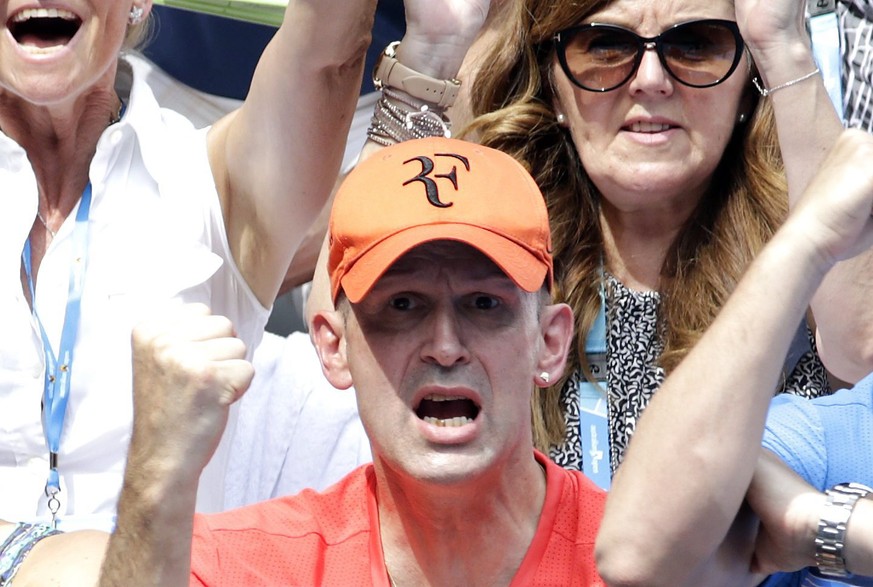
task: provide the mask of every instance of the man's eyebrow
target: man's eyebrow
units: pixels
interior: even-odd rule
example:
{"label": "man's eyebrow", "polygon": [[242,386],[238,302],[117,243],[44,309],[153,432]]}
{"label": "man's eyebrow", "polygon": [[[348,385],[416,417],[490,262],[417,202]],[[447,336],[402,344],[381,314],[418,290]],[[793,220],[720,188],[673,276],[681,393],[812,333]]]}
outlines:
{"label": "man's eyebrow", "polygon": [[[402,262],[391,266],[383,273],[380,279],[389,278],[402,277],[425,271],[426,269],[422,264],[428,261],[423,258],[416,262]],[[497,266],[493,264],[483,265],[475,271],[471,270],[467,267],[468,272],[465,277],[480,280],[506,280],[512,282],[511,278]],[[469,260],[459,258],[456,263],[464,264]]]}
{"label": "man's eyebrow", "polygon": [[382,274],[382,278],[389,277],[407,275],[413,273],[419,269],[415,264],[404,262],[399,262],[392,265]]}

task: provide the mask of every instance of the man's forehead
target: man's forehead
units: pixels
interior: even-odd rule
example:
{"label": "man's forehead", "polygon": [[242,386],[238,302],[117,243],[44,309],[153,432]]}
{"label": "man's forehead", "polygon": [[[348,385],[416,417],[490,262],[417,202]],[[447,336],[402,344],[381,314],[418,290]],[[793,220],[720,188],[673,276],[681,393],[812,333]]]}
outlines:
{"label": "man's forehead", "polygon": [[493,261],[478,249],[470,245],[459,241],[443,240],[421,244],[407,252],[399,258],[388,268],[383,276],[401,275],[441,268],[455,269],[472,277],[491,278],[503,278],[512,281]]}

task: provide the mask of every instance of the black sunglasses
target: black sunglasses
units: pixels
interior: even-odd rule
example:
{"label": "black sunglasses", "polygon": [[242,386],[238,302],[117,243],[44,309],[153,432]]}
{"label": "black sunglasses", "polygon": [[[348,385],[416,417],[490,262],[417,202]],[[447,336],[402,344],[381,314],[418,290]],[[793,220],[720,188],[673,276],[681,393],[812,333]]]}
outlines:
{"label": "black sunglasses", "polygon": [[638,70],[645,51],[652,49],[656,51],[661,63],[670,76],[684,85],[697,88],[711,87],[724,81],[734,72],[742,56],[744,44],[736,23],[728,20],[709,19],[688,22],[674,25],[655,37],[642,37],[630,30],[616,25],[592,23],[572,27],[555,34],[554,38],[561,67],[570,80],[580,88],[595,92],[604,92],[616,89],[630,80]]}

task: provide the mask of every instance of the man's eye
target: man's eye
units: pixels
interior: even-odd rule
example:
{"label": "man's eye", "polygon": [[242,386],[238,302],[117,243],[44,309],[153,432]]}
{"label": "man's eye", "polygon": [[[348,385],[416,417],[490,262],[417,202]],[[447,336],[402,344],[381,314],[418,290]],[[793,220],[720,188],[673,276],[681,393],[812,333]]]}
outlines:
{"label": "man's eye", "polygon": [[390,305],[393,309],[400,310],[410,310],[413,306],[413,302],[411,298],[407,297],[396,297],[391,299]]}
{"label": "man's eye", "polygon": [[481,295],[474,298],[474,304],[477,309],[483,310],[487,310],[496,308],[499,304],[497,299],[489,296]]}

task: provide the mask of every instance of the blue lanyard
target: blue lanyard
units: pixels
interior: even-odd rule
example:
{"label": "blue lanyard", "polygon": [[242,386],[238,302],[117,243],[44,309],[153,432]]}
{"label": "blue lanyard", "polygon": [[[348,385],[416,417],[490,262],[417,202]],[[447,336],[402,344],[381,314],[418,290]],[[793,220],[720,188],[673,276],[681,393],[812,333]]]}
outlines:
{"label": "blue lanyard", "polygon": [[46,361],[44,391],[42,408],[44,433],[49,453],[49,473],[45,491],[54,524],[56,525],[56,515],[60,506],[57,495],[60,491],[60,482],[58,470],[58,456],[66,409],[70,393],[70,381],[75,347],[80,321],[81,299],[86,271],[89,236],[89,217],[91,202],[91,185],[89,181],[83,193],[76,217],[73,246],[73,258],[70,270],[68,297],[59,350],[56,354],[38,315],[32,269],[32,259],[30,239],[26,241],[22,256],[31,296],[33,315],[40,329]]}
{"label": "blue lanyard", "polygon": [[607,354],[606,325],[606,308],[604,287],[600,287],[600,308],[598,314],[586,339],[585,351],[587,360],[596,383],[585,380],[578,382],[578,389],[580,405],[580,438],[582,450],[583,473],[602,489],[608,490],[611,483],[610,452],[608,417],[606,352]]}
{"label": "blue lanyard", "polygon": [[814,59],[822,74],[824,84],[833,105],[841,120],[844,118],[841,70],[840,32],[836,10],[835,0],[809,0],[808,5],[809,14],[808,25],[812,46]]}

